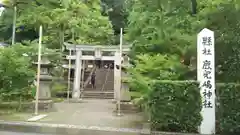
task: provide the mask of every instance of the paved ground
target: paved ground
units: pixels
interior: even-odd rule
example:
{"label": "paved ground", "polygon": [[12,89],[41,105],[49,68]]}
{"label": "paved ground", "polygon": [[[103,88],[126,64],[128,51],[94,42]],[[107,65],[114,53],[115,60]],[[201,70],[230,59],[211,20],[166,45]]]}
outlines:
{"label": "paved ground", "polygon": [[14,132],[10,132],[0,131],[0,135],[51,135],[49,134],[44,134],[32,133],[28,133]]}
{"label": "paved ground", "polygon": [[[115,104],[112,103],[111,100],[83,100],[83,103],[68,103],[64,102],[55,104],[55,110],[54,112],[44,113],[49,115],[45,118],[38,121],[37,122],[45,123],[64,124],[78,125],[91,126],[103,127],[124,128],[133,128],[138,129],[142,128],[142,118],[141,114],[123,114],[123,116],[118,116],[114,113],[113,112],[115,108]],[[29,118],[30,118],[32,114],[20,113],[9,116],[0,117],[0,119],[20,121],[25,121]]]}
{"label": "paved ground", "polygon": [[55,104],[56,112],[53,112],[49,113],[47,117],[39,121],[42,122],[51,123],[72,124],[76,125],[95,126],[106,127],[125,128],[140,128],[143,126],[141,125],[142,119],[141,114],[123,114],[123,116],[118,116],[114,113],[113,112],[115,108],[115,104],[112,103],[111,100],[84,100],[83,103],[57,103]]}

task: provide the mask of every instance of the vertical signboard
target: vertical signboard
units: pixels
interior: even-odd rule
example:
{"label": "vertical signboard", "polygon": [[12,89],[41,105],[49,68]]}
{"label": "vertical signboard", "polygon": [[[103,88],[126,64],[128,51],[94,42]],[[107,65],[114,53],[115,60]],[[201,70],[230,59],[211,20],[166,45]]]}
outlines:
{"label": "vertical signboard", "polygon": [[214,32],[208,29],[204,28],[198,35],[197,52],[198,57],[197,60],[197,73],[197,78],[200,84],[200,90],[202,98],[202,109],[201,114],[203,118],[200,128],[200,133],[203,134],[214,134],[215,132],[215,59],[214,38]]}

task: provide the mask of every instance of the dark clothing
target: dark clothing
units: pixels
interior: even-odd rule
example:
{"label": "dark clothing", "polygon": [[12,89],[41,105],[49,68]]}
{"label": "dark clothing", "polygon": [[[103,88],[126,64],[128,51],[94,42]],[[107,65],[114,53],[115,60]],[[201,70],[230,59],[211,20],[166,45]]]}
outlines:
{"label": "dark clothing", "polygon": [[95,79],[96,75],[94,74],[92,74],[91,77],[91,81],[95,81]]}
{"label": "dark clothing", "polygon": [[93,88],[95,88],[95,78],[96,76],[94,72],[91,76],[91,83]]}

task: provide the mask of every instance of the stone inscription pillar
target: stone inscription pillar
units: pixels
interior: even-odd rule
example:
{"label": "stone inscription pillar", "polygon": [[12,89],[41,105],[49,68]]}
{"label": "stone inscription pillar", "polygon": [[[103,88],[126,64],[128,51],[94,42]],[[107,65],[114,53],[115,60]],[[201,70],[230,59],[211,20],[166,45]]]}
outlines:
{"label": "stone inscription pillar", "polygon": [[119,52],[116,51],[115,53],[114,64],[114,99],[117,100],[118,98],[118,93],[121,88],[121,82],[120,78],[121,74],[119,69],[117,69],[117,65],[120,65],[120,61],[121,62],[119,58]]}
{"label": "stone inscription pillar", "polygon": [[73,99],[78,99],[80,98],[80,94],[81,92],[80,90],[81,86],[80,88],[81,80],[81,76],[82,62],[81,57],[82,59],[82,52],[81,50],[77,50],[76,53],[76,58],[75,71],[74,84],[73,91],[72,95]]}

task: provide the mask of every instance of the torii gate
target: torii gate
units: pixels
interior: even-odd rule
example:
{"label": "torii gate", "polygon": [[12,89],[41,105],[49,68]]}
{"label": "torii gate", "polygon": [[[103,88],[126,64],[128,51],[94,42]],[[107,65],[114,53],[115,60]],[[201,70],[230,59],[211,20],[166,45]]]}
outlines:
{"label": "torii gate", "polygon": [[[75,67],[73,67],[75,70],[74,82],[73,87],[72,98],[74,99],[78,99],[80,98],[81,90],[81,77],[82,61],[85,60],[95,60],[110,61],[114,61],[114,97],[116,100],[119,89],[121,89],[121,93],[123,92],[125,93],[121,87],[121,79],[120,79],[123,74],[122,75],[118,69],[117,70],[117,65],[120,65],[120,62],[123,61],[124,64],[128,63],[128,59],[127,59],[122,56],[122,60],[119,59],[120,58],[119,53],[119,46],[99,45],[77,45],[66,43],[63,44],[65,45],[67,50],[71,51],[75,51],[77,53],[70,55],[72,56],[66,56],[66,58],[71,60],[75,60]],[[123,55],[129,52],[131,46],[127,45],[123,45],[122,48]],[[83,51],[94,52],[94,55],[83,55]],[[104,57],[103,52],[110,52],[115,54],[111,56],[105,56]]]}

